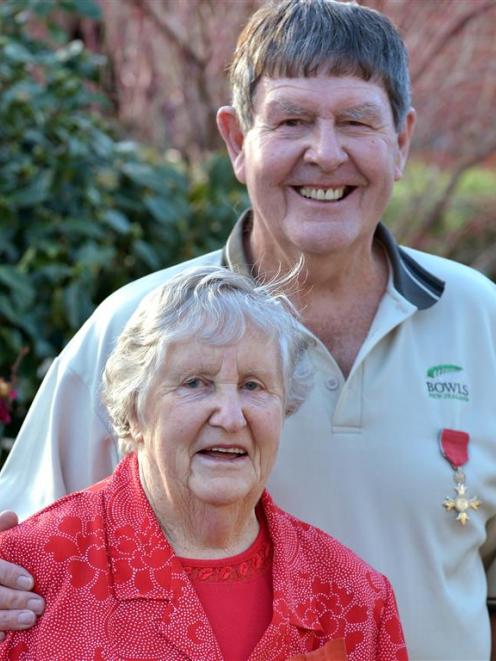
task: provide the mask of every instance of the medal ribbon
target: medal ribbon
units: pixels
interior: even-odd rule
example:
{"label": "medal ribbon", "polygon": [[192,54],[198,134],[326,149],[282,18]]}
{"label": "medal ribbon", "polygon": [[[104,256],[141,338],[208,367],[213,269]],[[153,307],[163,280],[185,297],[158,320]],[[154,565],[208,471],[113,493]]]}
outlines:
{"label": "medal ribbon", "polygon": [[468,452],[469,434],[463,431],[448,429],[444,428],[441,432],[440,439],[441,451],[446,460],[450,463],[454,470],[455,470],[463,466],[468,460]]}

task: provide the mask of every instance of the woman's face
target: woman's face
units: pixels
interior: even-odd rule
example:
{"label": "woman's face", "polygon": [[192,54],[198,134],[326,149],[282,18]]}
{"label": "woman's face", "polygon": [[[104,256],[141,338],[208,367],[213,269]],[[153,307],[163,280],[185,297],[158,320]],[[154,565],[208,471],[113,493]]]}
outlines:
{"label": "woman's face", "polygon": [[205,504],[219,506],[236,504],[244,500],[252,507],[258,501],[274,462],[284,417],[284,390],[279,349],[275,341],[267,338],[261,331],[249,327],[239,343],[218,347],[194,340],[169,344],[166,350],[164,364],[151,386],[142,413],[137,440],[140,444],[140,467],[145,489],[156,510],[165,512],[171,507],[189,507],[195,499]]}

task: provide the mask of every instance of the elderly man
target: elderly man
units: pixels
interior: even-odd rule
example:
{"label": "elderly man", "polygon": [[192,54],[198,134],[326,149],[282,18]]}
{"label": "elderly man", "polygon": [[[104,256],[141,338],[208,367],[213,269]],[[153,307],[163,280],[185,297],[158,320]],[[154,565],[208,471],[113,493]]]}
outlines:
{"label": "elderly man", "polygon": [[[283,507],[334,535],[392,579],[412,659],[481,660],[490,658],[490,623],[486,601],[496,590],[493,562],[496,549],[496,403],[496,287],[481,275],[458,264],[399,246],[380,221],[395,182],[402,174],[415,121],[410,97],[406,50],[398,34],[385,16],[364,7],[327,0],[284,0],[257,10],[240,37],[231,70],[233,106],[220,108],[217,121],[238,179],[247,185],[252,207],[236,224],[224,248],[187,264],[225,264],[262,280],[289,270],[304,257],[300,284],[290,292],[309,333],[317,339],[312,352],[315,386],[305,404],[285,426],[279,458],[269,488]],[[64,494],[109,474],[117,460],[117,450],[98,396],[102,369],[121,329],[145,294],[186,266],[182,264],[133,282],[106,299],[54,363],[40,390],[0,479],[1,503],[24,516]],[[4,609],[3,628],[30,627],[37,611],[33,595],[6,588],[0,594]],[[13,589],[21,570],[3,566],[0,578]]]}

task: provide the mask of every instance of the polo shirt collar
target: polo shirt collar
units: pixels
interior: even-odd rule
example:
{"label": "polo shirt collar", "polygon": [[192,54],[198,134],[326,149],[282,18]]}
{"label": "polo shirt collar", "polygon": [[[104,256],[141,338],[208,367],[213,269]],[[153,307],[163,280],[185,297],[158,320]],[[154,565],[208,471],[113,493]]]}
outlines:
{"label": "polo shirt collar", "polygon": [[[430,308],[440,299],[444,291],[445,283],[423,267],[403,248],[397,244],[392,234],[381,221],[376,229],[375,238],[384,248],[391,265],[393,283],[396,290],[407,300],[421,310]],[[244,245],[245,236],[250,233],[252,221],[252,214],[250,208],[241,215],[228,238],[224,248],[222,262],[224,266],[248,276],[252,276],[252,266],[247,261]]]}

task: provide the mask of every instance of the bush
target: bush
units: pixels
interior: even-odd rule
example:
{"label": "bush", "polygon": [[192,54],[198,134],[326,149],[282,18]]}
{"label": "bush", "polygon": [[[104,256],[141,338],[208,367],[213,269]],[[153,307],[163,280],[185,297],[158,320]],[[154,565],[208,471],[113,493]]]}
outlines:
{"label": "bush", "polygon": [[[181,160],[164,157],[149,149],[119,139],[118,129],[102,116],[107,100],[96,90],[104,59],[88,52],[80,41],[67,42],[67,36],[53,20],[52,9],[84,12],[92,19],[98,18],[98,7],[90,1],[17,0],[0,4],[0,378],[11,387],[2,404],[13,408],[12,421],[5,429],[11,437],[16,433],[48,364],[104,297],[130,280],[220,246],[229,231],[234,217],[246,201],[243,192],[234,182],[226,159],[216,155],[201,169],[192,173]],[[33,38],[28,29],[34,16],[38,32],[43,27],[48,39]],[[12,376],[11,367],[25,347],[30,350]],[[13,378],[18,399],[12,403]]]}
{"label": "bush", "polygon": [[400,242],[461,262],[480,270],[496,281],[496,173],[490,167],[473,166],[460,172],[429,164],[417,158],[409,163],[405,177],[396,184],[392,199],[386,211],[385,219]]}

